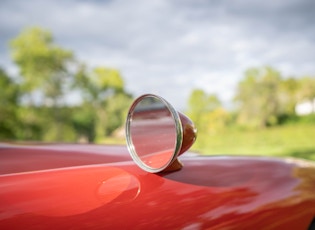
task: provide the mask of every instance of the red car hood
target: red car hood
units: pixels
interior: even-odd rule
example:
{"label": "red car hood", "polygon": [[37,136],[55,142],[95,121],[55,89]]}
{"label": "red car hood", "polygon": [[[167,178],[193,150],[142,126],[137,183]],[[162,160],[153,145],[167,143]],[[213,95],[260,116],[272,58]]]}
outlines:
{"label": "red car hood", "polygon": [[129,156],[126,146],[66,145],[21,146],[2,144],[0,148],[0,229],[14,229],[18,228],[29,229],[102,229],[106,228],[117,229],[206,229],[307,229],[315,214],[315,169],[313,164],[302,160],[266,158],[262,157],[225,157],[201,156],[194,154],[183,154],[180,158],[184,166],[179,172],[152,174],[139,169]]}

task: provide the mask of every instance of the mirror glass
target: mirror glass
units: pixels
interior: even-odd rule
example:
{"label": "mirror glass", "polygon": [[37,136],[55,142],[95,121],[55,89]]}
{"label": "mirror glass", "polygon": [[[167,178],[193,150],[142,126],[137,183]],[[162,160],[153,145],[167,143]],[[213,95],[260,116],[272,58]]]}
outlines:
{"label": "mirror glass", "polygon": [[159,96],[148,94],[149,95],[144,95],[137,99],[131,107],[127,118],[126,127],[126,135],[128,147],[132,157],[137,164],[143,169],[149,172],[160,172],[176,159],[180,149],[182,140],[182,130],[180,120],[178,114],[169,103]]}

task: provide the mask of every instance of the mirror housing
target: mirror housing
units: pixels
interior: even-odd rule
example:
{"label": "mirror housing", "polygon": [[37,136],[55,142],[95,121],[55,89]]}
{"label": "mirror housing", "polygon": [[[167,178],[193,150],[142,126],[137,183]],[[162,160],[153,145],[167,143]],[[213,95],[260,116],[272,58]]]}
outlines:
{"label": "mirror housing", "polygon": [[171,104],[161,97],[153,94],[146,94],[137,98],[131,106],[128,113],[126,121],[126,134],[127,146],[131,156],[134,161],[139,167],[148,172],[152,173],[176,171],[182,168],[182,164],[177,157],[189,149],[196,139],[196,135],[197,131],[192,121],[183,114],[176,111]]}

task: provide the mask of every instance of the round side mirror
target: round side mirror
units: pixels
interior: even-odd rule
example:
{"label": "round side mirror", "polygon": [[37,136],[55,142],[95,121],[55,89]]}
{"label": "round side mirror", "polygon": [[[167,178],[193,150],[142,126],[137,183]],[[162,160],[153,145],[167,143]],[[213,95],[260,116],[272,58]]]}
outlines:
{"label": "round side mirror", "polygon": [[191,120],[184,115],[176,111],[166,100],[159,96],[151,94],[147,94],[137,98],[131,106],[129,110],[126,122],[126,134],[127,146],[132,158],[139,167],[148,172],[155,173],[163,171],[170,171],[179,170],[182,166],[177,157],[185,151],[189,149],[196,139],[196,130]]}

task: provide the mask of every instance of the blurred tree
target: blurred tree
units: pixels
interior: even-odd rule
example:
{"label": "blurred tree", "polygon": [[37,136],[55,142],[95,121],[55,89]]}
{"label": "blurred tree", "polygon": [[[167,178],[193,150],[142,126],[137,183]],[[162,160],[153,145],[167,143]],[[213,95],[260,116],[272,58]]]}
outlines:
{"label": "blurred tree", "polygon": [[90,71],[89,71],[85,65],[81,65],[76,75],[75,87],[80,91],[83,96],[85,102],[83,106],[88,107],[95,112],[95,117],[91,118],[94,122],[94,128],[96,140],[98,141],[102,140],[105,136],[110,135],[112,132],[123,124],[125,115],[131,100],[131,95],[125,92],[124,87],[124,82],[118,70],[102,67],[97,67]]}
{"label": "blurred tree", "polygon": [[96,127],[95,123],[95,119],[96,117],[95,112],[92,106],[87,102],[83,102],[81,105],[74,108],[72,119],[72,124],[76,132],[76,140],[83,143],[89,142],[90,143],[94,141],[95,139],[95,127]]}
{"label": "blurred tree", "polygon": [[[114,69],[99,67],[90,70],[83,64],[78,63],[74,58],[73,53],[56,45],[50,32],[40,28],[34,27],[23,30],[16,38],[11,40],[10,44],[12,59],[20,69],[19,89],[22,104],[15,110],[17,95],[15,98],[13,82],[1,71],[0,87],[6,89],[0,92],[1,99],[0,112],[1,121],[0,126],[1,135],[12,136],[25,140],[66,141],[82,140],[91,142],[96,139],[101,140],[123,124],[132,96],[125,92],[123,80],[119,72]],[[76,106],[70,106],[65,99],[67,94],[74,91],[81,93],[82,103]],[[12,131],[15,117],[21,121],[17,126],[21,128],[15,132]]]}
{"label": "blurred tree", "polygon": [[33,28],[29,28],[25,30],[10,42],[11,48],[11,53],[13,60],[19,68],[22,79],[22,89],[30,95],[35,91],[39,91],[43,94],[46,104],[52,105],[53,107],[62,102],[62,97],[66,91],[67,81],[70,76],[68,69],[69,62],[73,60],[73,56],[72,52],[64,49],[55,45],[52,35],[49,31],[35,27]]}
{"label": "blurred tree", "polygon": [[18,98],[19,94],[18,85],[6,74],[4,70],[0,68],[0,124],[0,139],[4,140],[5,139],[13,139],[17,137],[17,130],[19,126],[17,123]]}
{"label": "blurred tree", "polygon": [[197,128],[199,133],[204,133],[209,132],[213,133],[225,126],[227,122],[228,118],[228,113],[223,109],[220,101],[216,95],[212,94],[208,94],[200,89],[194,89],[191,93],[189,98],[187,115],[193,120]]}
{"label": "blurred tree", "polygon": [[[299,80],[299,87],[298,96],[299,102],[305,101],[309,101],[312,105],[314,103],[312,103],[315,98],[315,77],[304,77],[300,79]],[[315,108],[313,108],[313,111],[315,111]]]}
{"label": "blurred tree", "polygon": [[281,109],[282,110],[284,114],[283,115],[289,116],[293,116],[295,113],[295,107],[298,101],[298,96],[297,96],[299,88],[299,81],[295,78],[288,78],[283,80],[282,79],[280,86],[280,92],[279,97]]}
{"label": "blurred tree", "polygon": [[105,125],[105,131],[106,135],[112,135],[115,130],[123,125],[127,116],[127,113],[131,103],[132,103],[132,96],[127,93],[122,91],[109,97],[106,101],[106,111],[109,115],[107,119],[107,121]]}
{"label": "blurred tree", "polygon": [[189,104],[189,111],[193,112],[198,113],[206,111],[211,111],[215,109],[220,106],[221,106],[221,103],[217,96],[212,94],[208,95],[207,93],[200,89],[194,89],[191,93],[189,99],[188,106]]}
{"label": "blurred tree", "polygon": [[[33,128],[27,129],[38,122],[41,112],[41,108],[48,107],[44,109],[49,111],[49,117],[47,117],[45,124],[39,125],[46,129],[45,135],[49,136],[48,140],[53,141],[58,141],[62,140],[65,127],[65,123],[62,119],[61,108],[64,103],[64,94],[68,92],[71,80],[71,75],[69,72],[69,65],[73,60],[73,56],[72,52],[64,49],[55,45],[52,35],[49,31],[35,27],[26,29],[10,42],[11,52],[12,58],[19,68],[21,77],[21,90],[24,95],[28,112],[25,115],[25,126],[28,131],[23,137],[33,139],[39,135],[32,134]],[[37,123],[35,130],[40,131]],[[52,116],[52,120],[48,119]]]}
{"label": "blurred tree", "polygon": [[17,139],[26,140],[34,140],[36,141],[43,140],[43,133],[48,130],[50,125],[47,119],[49,115],[47,117],[47,114],[43,115],[41,106],[39,107],[31,106],[33,107],[20,105],[17,116],[20,127],[17,134]]}
{"label": "blurred tree", "polygon": [[245,124],[249,126],[258,127],[265,127],[268,125],[272,125],[277,123],[277,116],[281,114],[280,107],[279,91],[281,82],[281,76],[279,72],[275,70],[270,67],[264,67],[262,68],[254,68],[247,70],[245,74],[245,78],[239,83],[236,94],[235,99],[239,106],[238,122],[241,124]]}

